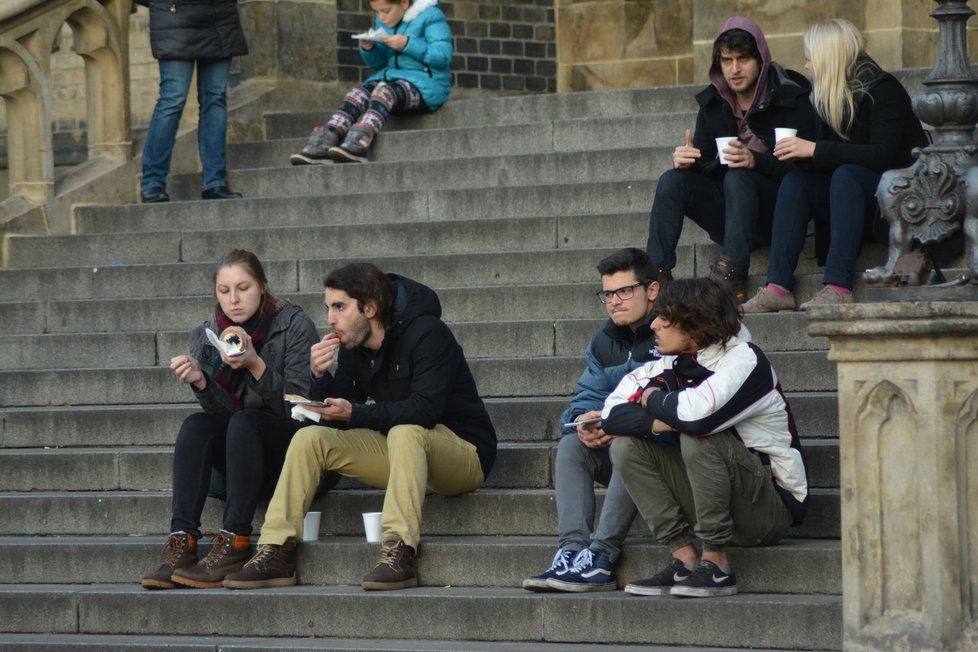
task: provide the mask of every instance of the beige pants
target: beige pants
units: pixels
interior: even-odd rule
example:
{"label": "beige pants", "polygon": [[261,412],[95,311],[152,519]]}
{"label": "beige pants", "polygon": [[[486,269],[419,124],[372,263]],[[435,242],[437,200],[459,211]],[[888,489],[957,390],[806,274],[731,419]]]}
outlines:
{"label": "beige pants", "polygon": [[323,471],[330,470],[386,491],[381,523],[383,532],[397,534],[407,545],[418,548],[422,508],[426,491],[455,495],[474,490],[482,484],[484,478],[475,446],[459,437],[440,423],[430,430],[416,425],[399,425],[391,429],[386,437],[378,432],[367,429],[340,430],[321,426],[305,427],[296,433],[289,447],[281,474],[268,508],[259,543],[282,545],[290,536],[301,540],[303,517],[311,504]]}

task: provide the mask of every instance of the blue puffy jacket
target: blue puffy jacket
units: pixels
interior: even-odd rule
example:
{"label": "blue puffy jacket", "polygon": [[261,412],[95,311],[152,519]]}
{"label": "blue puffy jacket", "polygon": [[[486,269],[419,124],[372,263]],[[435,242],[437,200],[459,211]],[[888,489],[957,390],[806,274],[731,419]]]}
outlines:
{"label": "blue puffy jacket", "polygon": [[359,49],[365,64],[378,71],[364,82],[403,79],[414,85],[419,91],[429,110],[434,111],[446,101],[451,91],[451,78],[450,65],[453,53],[451,30],[442,11],[438,7],[438,0],[414,0],[400,23],[392,29],[375,19],[375,26],[391,34],[403,34],[409,37],[404,49],[399,52],[377,42],[371,50]]}

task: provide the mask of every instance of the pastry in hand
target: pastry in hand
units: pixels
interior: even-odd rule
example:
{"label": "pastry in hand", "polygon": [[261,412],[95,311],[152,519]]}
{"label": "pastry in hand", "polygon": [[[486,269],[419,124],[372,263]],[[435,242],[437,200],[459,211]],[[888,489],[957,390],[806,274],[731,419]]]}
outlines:
{"label": "pastry in hand", "polygon": [[245,349],[245,341],[246,331],[238,326],[230,326],[223,331],[220,336],[220,340],[227,345],[228,350],[226,351],[227,355],[237,355],[243,353]]}

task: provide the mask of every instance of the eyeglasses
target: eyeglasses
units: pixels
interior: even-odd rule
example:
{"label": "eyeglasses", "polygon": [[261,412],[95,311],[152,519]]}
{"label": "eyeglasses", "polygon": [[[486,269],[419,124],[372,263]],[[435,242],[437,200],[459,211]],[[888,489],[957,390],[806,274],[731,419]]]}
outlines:
{"label": "eyeglasses", "polygon": [[605,291],[599,291],[596,294],[602,304],[609,304],[613,299],[616,295],[622,302],[631,299],[634,295],[635,289],[639,287],[644,287],[646,283],[640,282],[626,286],[613,290]]}

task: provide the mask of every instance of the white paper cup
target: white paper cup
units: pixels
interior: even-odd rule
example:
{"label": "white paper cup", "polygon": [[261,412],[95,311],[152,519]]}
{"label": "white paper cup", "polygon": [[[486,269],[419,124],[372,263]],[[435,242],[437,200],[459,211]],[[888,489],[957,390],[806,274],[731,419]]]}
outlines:
{"label": "white paper cup", "polygon": [[795,137],[797,134],[797,129],[789,128],[775,128],[774,131],[775,138],[775,142],[777,142],[784,138]]}
{"label": "white paper cup", "polygon": [[728,163],[723,154],[723,150],[730,142],[737,141],[738,137],[719,137],[715,139],[720,165],[727,165]]}
{"label": "white paper cup", "polygon": [[302,541],[317,541],[319,538],[320,523],[321,517],[321,512],[315,511],[306,512],[303,523],[303,530]]}
{"label": "white paper cup", "polygon": [[381,539],[381,518],[382,512],[371,512],[362,514],[364,525],[366,539],[368,543],[380,543]]}

